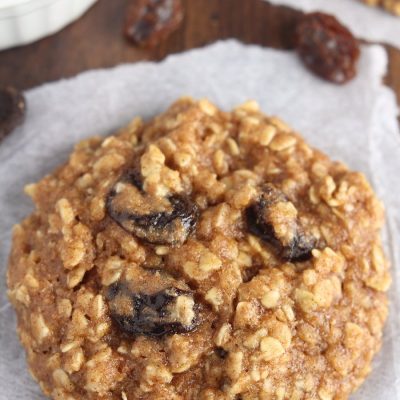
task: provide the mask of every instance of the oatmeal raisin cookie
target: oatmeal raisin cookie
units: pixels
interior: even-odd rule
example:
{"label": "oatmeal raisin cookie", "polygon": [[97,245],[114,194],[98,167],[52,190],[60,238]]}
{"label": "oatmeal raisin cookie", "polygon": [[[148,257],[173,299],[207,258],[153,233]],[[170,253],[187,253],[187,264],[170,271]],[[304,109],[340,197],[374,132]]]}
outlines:
{"label": "oatmeal raisin cookie", "polygon": [[30,370],[46,395],[56,400],[254,400],[344,400],[364,381],[382,341],[382,329],[388,313],[386,292],[390,284],[389,266],[382,250],[380,235],[384,210],[364,176],[314,149],[280,119],[263,115],[254,101],[225,113],[206,100],[180,99],[163,114],[144,124],[138,117],[114,136],[88,138],[77,145],[66,163],[37,183],[26,186],[26,193],[34,200],[36,211],[14,228],[8,275],[9,296],[18,314],[18,335],[26,351]]}

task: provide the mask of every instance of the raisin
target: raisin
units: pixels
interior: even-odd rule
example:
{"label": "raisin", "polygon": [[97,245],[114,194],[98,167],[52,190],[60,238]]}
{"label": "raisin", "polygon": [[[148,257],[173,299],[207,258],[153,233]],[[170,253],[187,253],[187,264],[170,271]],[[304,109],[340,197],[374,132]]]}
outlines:
{"label": "raisin", "polygon": [[219,358],[224,359],[227,357],[228,353],[228,351],[227,351],[221,347],[216,347],[215,350],[215,352]]}
{"label": "raisin", "polygon": [[299,223],[296,209],[294,206],[283,193],[271,185],[265,185],[259,198],[251,205],[246,210],[246,218],[249,231],[271,245],[279,257],[288,261],[305,261],[311,258],[311,251],[316,245],[316,239],[310,235],[306,235]]}
{"label": "raisin", "polygon": [[131,290],[127,284],[121,283],[116,283],[108,288],[107,296],[112,318],[123,332],[130,335],[143,335],[153,337],[161,337],[168,335],[193,331],[198,326],[198,308],[194,300],[191,292],[173,287],[169,287],[154,293],[136,293]]}
{"label": "raisin", "polygon": [[197,205],[191,201],[188,197],[180,194],[175,194],[165,198],[160,198],[148,195],[143,191],[140,174],[135,170],[130,170],[122,175],[108,195],[106,203],[107,211],[111,218],[127,231],[150,243],[159,244],[180,245],[184,243],[189,235],[194,229],[197,223],[199,212]]}
{"label": "raisin", "polygon": [[242,281],[245,283],[250,282],[254,277],[258,275],[259,271],[264,267],[261,265],[253,265],[250,267],[246,268],[242,270]]}
{"label": "raisin", "polygon": [[180,24],[183,18],[183,12],[180,0],[140,0],[134,2],[128,11],[124,29],[125,36],[135,44],[144,47],[154,47],[160,42],[166,39]]}
{"label": "raisin", "polygon": [[23,94],[18,91],[12,87],[7,87],[0,90],[0,141],[10,133],[17,126],[23,121],[25,115],[26,105],[25,100]]}
{"label": "raisin", "polygon": [[342,84],[352,79],[356,74],[356,65],[360,54],[359,43],[348,29],[339,22],[335,17],[322,13],[316,12],[304,15],[297,24],[295,37],[297,51],[304,64],[313,72],[320,77],[327,80],[338,84]]}
{"label": "raisin", "polygon": [[312,249],[316,247],[316,242],[315,238],[309,235],[305,235],[302,231],[298,231],[296,235],[292,241],[286,246],[282,246],[281,257],[284,259],[290,261],[298,261],[296,262],[306,261],[311,258],[312,254]]}

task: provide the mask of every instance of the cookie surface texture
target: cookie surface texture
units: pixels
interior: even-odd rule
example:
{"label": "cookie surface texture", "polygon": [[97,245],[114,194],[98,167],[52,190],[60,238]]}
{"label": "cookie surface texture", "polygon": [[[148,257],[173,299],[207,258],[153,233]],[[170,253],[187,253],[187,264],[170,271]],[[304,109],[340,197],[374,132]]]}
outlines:
{"label": "cookie surface texture", "polygon": [[361,0],[365,3],[370,6],[376,6],[384,8],[387,11],[395,15],[400,16],[400,0]]}
{"label": "cookie surface texture", "polygon": [[371,370],[371,360],[381,347],[383,326],[387,315],[387,290],[390,284],[389,266],[381,248],[380,231],[383,224],[383,208],[363,175],[311,148],[300,136],[278,118],[263,115],[254,101],[225,113],[206,100],[182,99],[151,121],[144,123],[137,118],[113,136],[91,138],[78,143],[66,163],[42,180],[25,188],[35,205],[35,211],[14,228],[8,275],[9,296],[18,315],[18,335],[26,351],[29,368],[45,394],[56,400],[187,400],[254,400],[344,400],[362,383]]}

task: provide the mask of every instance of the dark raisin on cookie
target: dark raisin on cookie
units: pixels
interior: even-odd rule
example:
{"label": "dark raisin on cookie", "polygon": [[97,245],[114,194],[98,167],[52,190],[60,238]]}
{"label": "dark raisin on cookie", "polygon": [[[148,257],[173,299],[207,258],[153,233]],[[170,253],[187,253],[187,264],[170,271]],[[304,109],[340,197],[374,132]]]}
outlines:
{"label": "dark raisin on cookie", "polygon": [[111,218],[127,231],[150,243],[157,244],[180,245],[184,243],[189,235],[194,229],[197,223],[199,212],[197,205],[190,200],[187,196],[179,194],[175,194],[165,198],[161,198],[148,195],[142,189],[141,178],[140,174],[135,170],[129,170],[122,175],[109,193],[107,198],[106,205],[107,211]]}
{"label": "dark raisin on cookie", "polygon": [[16,89],[12,87],[7,87],[0,90],[0,141],[10,133],[17,126],[23,121],[25,115],[26,105],[25,100],[23,94]]}
{"label": "dark raisin on cookie", "polygon": [[196,303],[191,292],[171,287],[150,294],[144,293],[136,293],[131,290],[128,285],[121,283],[114,283],[108,290],[107,296],[112,318],[123,332],[130,335],[143,335],[153,337],[161,337],[167,335],[190,332],[194,330],[198,324],[197,309]]}
{"label": "dark raisin on cookie", "polygon": [[180,24],[183,18],[183,12],[180,0],[140,0],[134,2],[128,10],[124,30],[125,36],[131,41],[137,45],[144,47],[154,47],[160,42],[166,39]]}
{"label": "dark raisin on cookie", "polygon": [[305,261],[311,258],[311,251],[316,246],[316,242],[315,238],[305,233],[299,223],[297,210],[284,193],[277,189],[273,185],[267,184],[262,188],[262,192],[256,201],[246,209],[246,218],[249,231],[271,245],[274,249],[279,257],[288,261]]}
{"label": "dark raisin on cookie", "polygon": [[214,350],[216,354],[219,358],[224,359],[227,357],[228,353],[229,352],[224,349],[225,348],[220,347],[216,347],[215,350]]}
{"label": "dark raisin on cookie", "polygon": [[320,77],[324,79],[338,84],[342,84],[352,79],[356,74],[356,66],[360,53],[359,44],[357,40],[348,29],[344,26],[333,16],[318,12],[303,15],[297,25],[295,39],[297,51],[304,64],[313,72]]}

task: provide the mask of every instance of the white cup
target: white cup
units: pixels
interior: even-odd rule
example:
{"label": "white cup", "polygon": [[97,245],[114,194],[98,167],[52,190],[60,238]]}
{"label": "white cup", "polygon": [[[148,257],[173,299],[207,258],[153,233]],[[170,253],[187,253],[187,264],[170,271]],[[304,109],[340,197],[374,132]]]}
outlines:
{"label": "white cup", "polygon": [[27,44],[54,33],[60,30],[73,21],[80,17],[90,6],[94,4],[97,0],[0,0],[0,50],[20,45]]}

